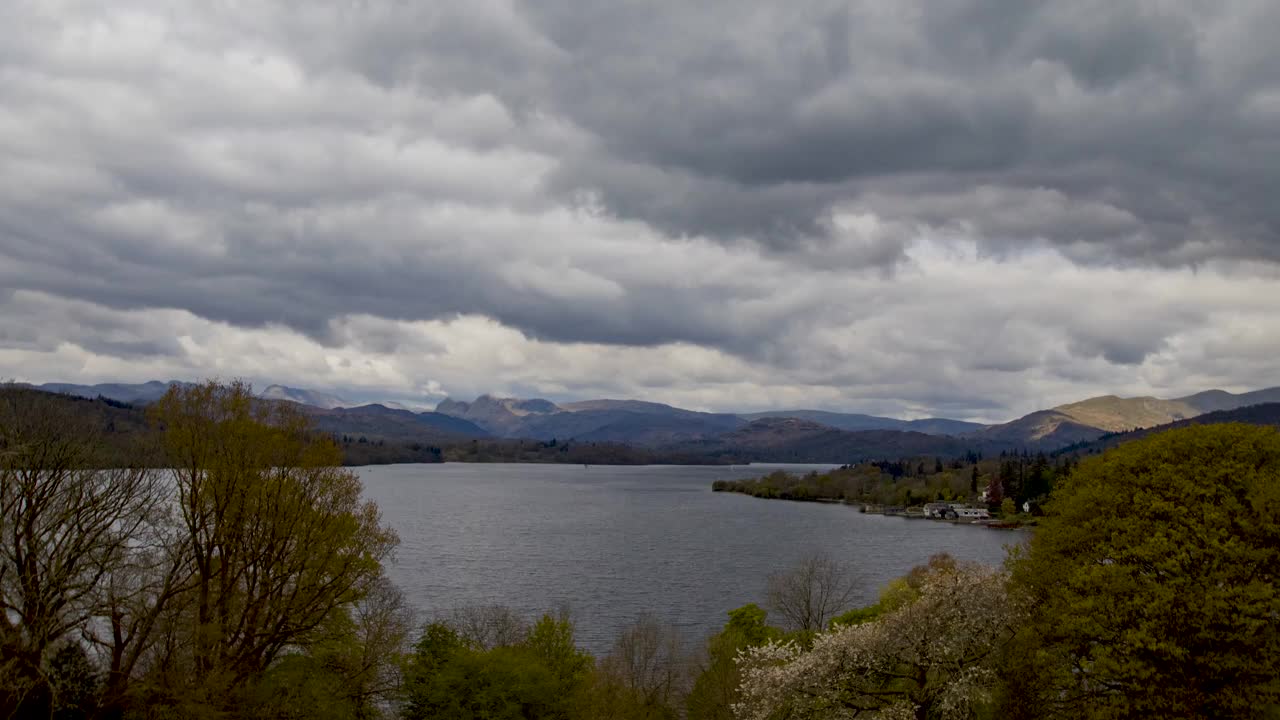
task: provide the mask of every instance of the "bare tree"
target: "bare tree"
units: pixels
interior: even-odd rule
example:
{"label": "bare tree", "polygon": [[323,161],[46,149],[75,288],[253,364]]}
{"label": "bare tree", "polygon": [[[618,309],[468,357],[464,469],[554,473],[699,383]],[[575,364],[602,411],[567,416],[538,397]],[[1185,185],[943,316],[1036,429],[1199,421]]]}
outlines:
{"label": "bare tree", "polygon": [[414,613],[397,587],[384,578],[379,581],[352,611],[353,631],[352,645],[357,653],[346,661],[342,670],[346,693],[351,699],[358,718],[377,717],[376,711],[387,711],[393,706],[400,692],[403,681],[400,659],[407,650],[414,623]]}
{"label": "bare tree", "polygon": [[7,386],[0,390],[0,648],[8,686],[27,690],[25,700],[0,692],[0,714],[32,711],[31,703],[53,704],[59,691],[42,670],[54,645],[62,641],[77,642],[104,604],[104,581],[128,561],[131,544],[162,497],[156,472],[138,468],[100,468],[100,436],[91,418],[46,394]]}
{"label": "bare tree", "polygon": [[127,559],[103,580],[104,601],[101,616],[89,625],[85,636],[99,652],[104,670],[102,701],[103,717],[118,717],[127,705],[133,682],[140,677],[155,677],[161,668],[174,666],[189,630],[194,570],[191,551],[177,517],[175,487],[166,482],[161,489],[162,502],[153,509],[150,520],[134,534]]}
{"label": "bare tree", "polygon": [[464,643],[473,648],[486,651],[499,647],[513,646],[524,641],[530,630],[529,622],[510,608],[502,605],[488,605],[484,606],[465,606],[452,609],[436,620],[452,629]]}
{"label": "bare tree", "polygon": [[649,710],[651,716],[660,716],[678,707],[687,693],[693,663],[683,649],[679,633],[675,628],[658,620],[655,616],[645,613],[620,633],[612,649],[602,662],[601,671],[607,680],[629,693],[641,708]]}
{"label": "bare tree", "polygon": [[771,574],[767,580],[766,595],[769,608],[785,619],[790,629],[805,631],[823,631],[833,618],[849,608],[855,596],[856,586],[846,568],[825,552],[816,551],[807,555],[791,570]]}

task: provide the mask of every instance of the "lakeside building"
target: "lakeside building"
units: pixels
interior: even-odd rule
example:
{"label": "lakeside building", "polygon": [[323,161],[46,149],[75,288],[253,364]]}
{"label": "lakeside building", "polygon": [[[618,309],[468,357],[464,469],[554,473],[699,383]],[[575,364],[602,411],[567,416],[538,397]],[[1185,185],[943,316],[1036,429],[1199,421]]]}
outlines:
{"label": "lakeside building", "polygon": [[923,513],[926,518],[939,519],[987,519],[991,516],[986,508],[978,507],[971,507],[963,503],[956,503],[934,502],[923,505]]}

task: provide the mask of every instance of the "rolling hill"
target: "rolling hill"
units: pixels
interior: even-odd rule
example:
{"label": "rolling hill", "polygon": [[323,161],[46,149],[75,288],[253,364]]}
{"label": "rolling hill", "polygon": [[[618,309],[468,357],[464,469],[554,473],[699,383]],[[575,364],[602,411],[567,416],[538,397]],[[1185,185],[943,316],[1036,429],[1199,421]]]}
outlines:
{"label": "rolling hill", "polygon": [[551,439],[602,442],[620,442],[646,446],[654,446],[718,435],[743,425],[745,421],[735,415],[697,412],[658,403],[630,400],[594,400],[557,405],[542,399],[499,398],[484,395],[469,403],[446,399],[437,406],[437,412],[470,421],[500,437],[545,440]]}
{"label": "rolling hill", "polygon": [[977,423],[941,418],[929,418],[913,420],[902,420],[893,418],[861,414],[800,409],[762,412],[739,415],[745,420],[755,420],[769,418],[795,418],[808,420],[839,429],[855,431],[885,429],[911,431],[935,435],[961,435],[979,431],[987,426]]}
{"label": "rolling hill", "polygon": [[972,434],[977,439],[1023,444],[1044,449],[1054,449],[1078,443],[1092,441],[1106,434],[1165,425],[1197,417],[1210,411],[1226,411],[1269,402],[1280,402],[1280,387],[1245,393],[1235,394],[1220,390],[1211,390],[1180,398],[1164,399],[1149,397],[1122,398],[1114,395],[1100,396],[1035,412],[1006,423],[989,427]]}
{"label": "rolling hill", "polygon": [[1202,412],[1183,400],[1168,400],[1152,397],[1121,398],[1113,395],[1108,395],[1059,406],[1052,409],[1081,425],[1114,432],[1163,424],[1195,416]]}
{"label": "rolling hill", "polygon": [[103,397],[120,402],[142,404],[153,402],[163,396],[170,386],[175,384],[185,386],[193,384],[179,381],[151,381],[137,384],[113,383],[86,385],[67,383],[47,383],[40,385],[24,385],[28,387],[48,392],[87,398]]}
{"label": "rolling hill", "polygon": [[1214,411],[1200,414],[1194,417],[1152,427],[1115,433],[1110,433],[1092,441],[1080,443],[1064,449],[1064,451],[1079,454],[1095,454],[1120,444],[1166,430],[1193,425],[1230,423],[1236,422],[1254,425],[1268,425],[1280,427],[1280,402],[1271,402],[1231,409]]}
{"label": "rolling hill", "polygon": [[702,452],[743,462],[784,462],[849,463],[872,459],[895,459],[903,457],[926,456],[955,457],[974,450],[990,452],[1013,448],[994,441],[977,441],[971,438],[933,435],[910,431],[877,429],[851,431],[830,427],[807,419],[766,417],[714,438],[675,445],[673,449]]}
{"label": "rolling hill", "polygon": [[303,405],[303,409],[312,419],[318,429],[337,435],[347,435],[390,441],[441,444],[462,439],[488,437],[492,436],[489,432],[469,421],[435,412],[416,413],[408,410],[389,408],[379,403],[349,408],[321,408]]}
{"label": "rolling hill", "polygon": [[977,432],[972,435],[976,440],[1051,449],[1075,443],[1093,440],[1104,434],[1105,430],[1078,422],[1066,414],[1053,410],[1045,410],[1032,413],[1007,423],[993,426]]}
{"label": "rolling hill", "polygon": [[[458,444],[470,437],[467,433],[485,432],[468,423],[432,413],[423,413],[429,417],[413,419],[399,417],[395,426],[404,430],[401,434],[380,434],[389,426],[385,416],[371,426],[361,424],[382,411],[374,409],[332,410],[296,405],[315,420],[316,429],[339,436],[343,434],[360,435],[340,442],[345,464],[357,465],[410,462],[438,462],[442,459],[439,445]],[[109,466],[152,465],[159,447],[156,427],[147,419],[145,406],[126,403],[102,395],[89,398],[66,392],[51,392],[20,385],[0,385],[0,402],[15,402],[19,406],[62,413],[73,422],[86,423],[100,433],[102,457]],[[377,428],[381,433],[365,437],[360,431],[369,427]],[[400,412],[382,408],[388,413]]]}
{"label": "rolling hill", "polygon": [[1280,386],[1239,394],[1235,394],[1220,390],[1210,390],[1177,399],[1185,403],[1202,413],[1242,408],[1261,404],[1280,403]]}

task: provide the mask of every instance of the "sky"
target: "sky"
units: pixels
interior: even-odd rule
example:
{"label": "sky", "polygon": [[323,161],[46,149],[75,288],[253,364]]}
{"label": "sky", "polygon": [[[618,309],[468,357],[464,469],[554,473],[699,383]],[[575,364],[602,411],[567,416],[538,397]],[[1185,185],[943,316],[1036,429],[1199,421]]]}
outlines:
{"label": "sky", "polygon": [[554,399],[641,398],[705,410],[821,409],[996,421],[1097,394],[1177,396],[1215,387],[1241,392],[1280,383],[1280,2],[1248,0],[1207,3],[1136,0],[595,1],[225,0],[11,0],[0,4],[0,55],[0,379],[89,383],[233,377],[422,405],[487,393]]}

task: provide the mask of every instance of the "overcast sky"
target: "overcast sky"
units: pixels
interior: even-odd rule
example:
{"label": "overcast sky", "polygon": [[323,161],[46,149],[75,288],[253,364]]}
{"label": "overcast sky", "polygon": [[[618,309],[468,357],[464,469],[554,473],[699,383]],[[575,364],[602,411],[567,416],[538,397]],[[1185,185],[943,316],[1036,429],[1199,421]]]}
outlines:
{"label": "overcast sky", "polygon": [[899,415],[1002,420],[1042,407],[1100,394],[1176,396],[1216,386],[1237,392],[1280,383],[1280,4],[1271,0],[1175,2],[1113,0],[625,1],[544,0],[235,2],[9,0],[0,4],[0,378],[98,382],[235,377],[423,404],[487,392],[566,399],[629,396],[712,410],[809,407]]}

